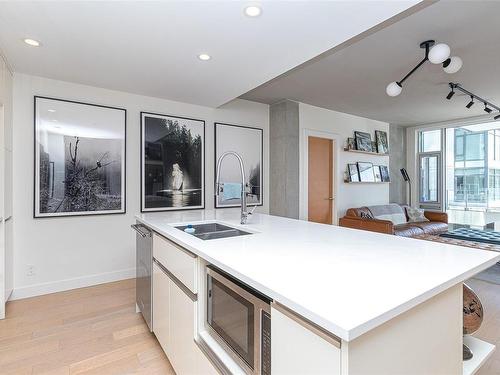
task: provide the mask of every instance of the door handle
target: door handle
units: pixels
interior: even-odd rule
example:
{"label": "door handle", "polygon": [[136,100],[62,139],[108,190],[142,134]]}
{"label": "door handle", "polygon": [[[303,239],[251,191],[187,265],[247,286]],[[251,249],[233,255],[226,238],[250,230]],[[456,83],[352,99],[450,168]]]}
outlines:
{"label": "door handle", "polygon": [[330,198],[325,198],[325,200],[329,200],[332,201],[335,199],[332,197],[328,197]]}
{"label": "door handle", "polygon": [[152,236],[151,235],[151,234],[148,230],[146,233],[142,230],[140,228],[144,227],[138,224],[133,224],[135,225],[131,225],[131,228],[135,230],[140,236],[144,238]]}

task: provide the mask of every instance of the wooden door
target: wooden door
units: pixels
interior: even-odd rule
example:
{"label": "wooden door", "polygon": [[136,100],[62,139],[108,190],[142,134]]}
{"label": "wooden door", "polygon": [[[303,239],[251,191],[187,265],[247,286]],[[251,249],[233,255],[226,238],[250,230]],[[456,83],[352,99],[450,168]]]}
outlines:
{"label": "wooden door", "polygon": [[308,220],[319,223],[332,224],[333,216],[333,206],[334,202],[333,191],[333,140],[331,139],[310,136],[308,139]]}

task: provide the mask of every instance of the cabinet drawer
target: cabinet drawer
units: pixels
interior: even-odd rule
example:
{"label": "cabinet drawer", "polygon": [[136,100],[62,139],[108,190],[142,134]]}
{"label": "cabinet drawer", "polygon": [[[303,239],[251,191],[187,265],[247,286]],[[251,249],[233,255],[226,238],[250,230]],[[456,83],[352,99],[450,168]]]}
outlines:
{"label": "cabinet drawer", "polygon": [[195,255],[190,253],[166,239],[154,233],[153,238],[153,257],[159,261],[162,265],[178,279],[191,291],[196,294],[197,292],[197,277],[196,266],[197,260]]}

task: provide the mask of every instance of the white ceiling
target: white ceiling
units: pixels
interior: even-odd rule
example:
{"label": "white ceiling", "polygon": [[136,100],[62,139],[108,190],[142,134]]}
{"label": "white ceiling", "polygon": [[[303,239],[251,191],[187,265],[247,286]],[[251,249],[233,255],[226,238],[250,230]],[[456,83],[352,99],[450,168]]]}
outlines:
{"label": "white ceiling", "polygon": [[[457,82],[478,95],[500,106],[500,27],[498,21],[500,10],[500,1],[440,1],[343,49],[297,69],[246,94],[243,98],[268,103],[272,103],[287,98],[330,109],[397,124],[408,125],[437,122],[482,115],[484,106],[476,104],[468,111],[465,106],[471,98],[458,94],[450,101],[444,99],[449,91],[448,82]],[[446,74],[439,65],[427,63],[404,83],[403,92],[393,99],[385,94],[386,85],[390,82],[402,79],[425,55],[418,45],[429,38],[449,44],[453,54],[460,56],[464,64],[462,70],[455,74]]]}
{"label": "white ceiling", "polygon": [[[206,1],[122,2],[104,1],[90,2],[39,1],[33,2],[11,1],[0,2],[0,46],[15,71],[51,78],[214,107],[219,106],[377,24],[419,2],[415,0],[402,1],[377,1],[349,2],[261,1],[263,12],[259,18],[248,18],[243,14],[244,7],[255,2],[231,1]],[[39,40],[44,44],[39,48],[29,47],[21,41],[27,37]],[[214,58],[207,62],[198,61],[197,55],[201,53],[209,53]]]}

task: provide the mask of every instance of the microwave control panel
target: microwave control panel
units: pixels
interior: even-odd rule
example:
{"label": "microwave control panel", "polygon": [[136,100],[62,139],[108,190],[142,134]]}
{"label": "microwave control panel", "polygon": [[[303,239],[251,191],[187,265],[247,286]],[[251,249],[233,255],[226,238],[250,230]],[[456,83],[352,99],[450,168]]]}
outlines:
{"label": "microwave control panel", "polygon": [[271,375],[271,316],[266,312],[262,310],[262,321],[261,352],[262,350],[261,357],[261,375]]}

